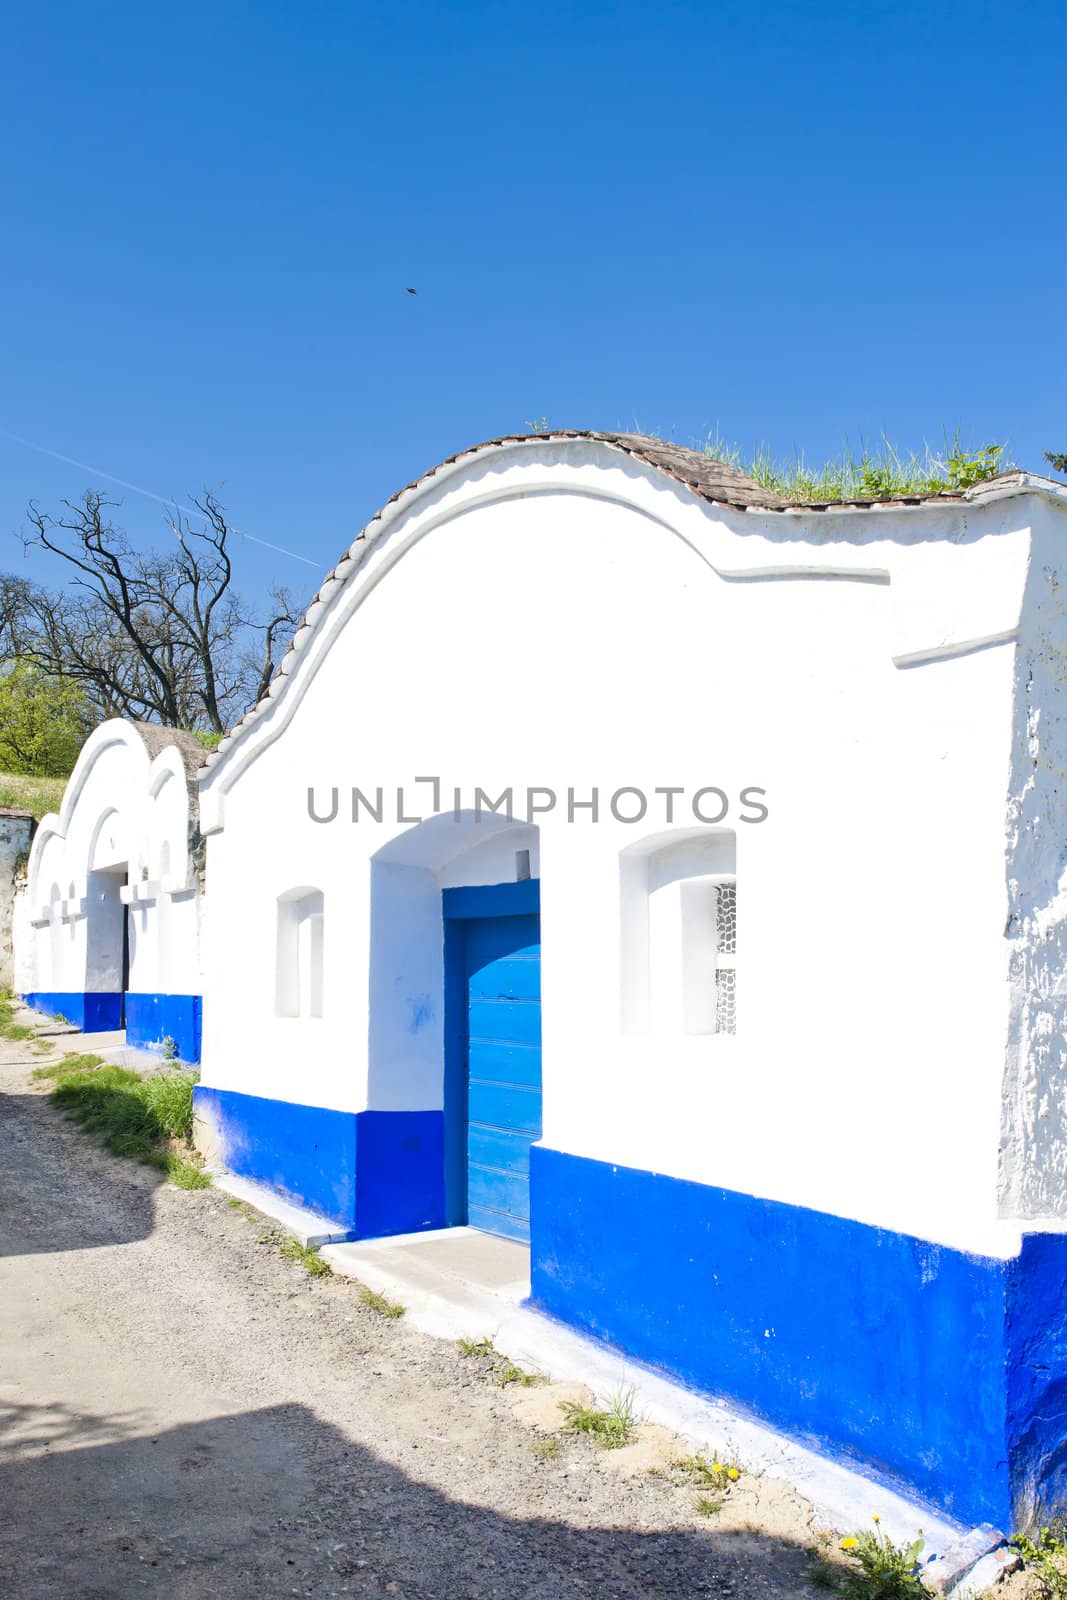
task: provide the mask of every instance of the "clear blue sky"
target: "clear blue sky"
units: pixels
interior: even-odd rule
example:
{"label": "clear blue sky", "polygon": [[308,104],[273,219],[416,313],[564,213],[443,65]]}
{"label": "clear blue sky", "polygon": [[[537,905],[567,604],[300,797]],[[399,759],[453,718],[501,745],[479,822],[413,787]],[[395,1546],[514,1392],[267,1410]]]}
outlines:
{"label": "clear blue sky", "polygon": [[[958,424],[974,443],[1007,437],[1017,460],[1037,467],[1043,448],[1067,449],[1063,5],[822,3],[578,4],[106,3],[96,6],[13,0],[5,7],[0,89],[3,215],[0,426],[168,496],[218,484],[235,523],[327,566],[390,493],[456,449],[545,415],[554,426],[653,429],[690,444],[718,425],[727,437],[818,457],[883,430],[914,447]],[[31,495],[48,507],[102,480],[0,437],[0,566],[27,570],[12,535]],[[271,578],[314,585],[313,569],[246,545],[239,560],[251,595]],[[138,540],[160,539],[159,507],[127,492],[125,520]]]}

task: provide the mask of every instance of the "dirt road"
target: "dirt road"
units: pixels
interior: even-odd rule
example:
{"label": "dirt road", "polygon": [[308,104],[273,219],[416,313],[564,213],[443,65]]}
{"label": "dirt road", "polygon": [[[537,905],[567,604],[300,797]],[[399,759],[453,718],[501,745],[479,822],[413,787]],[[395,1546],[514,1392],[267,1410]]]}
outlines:
{"label": "dirt road", "polygon": [[27,1076],[37,1061],[27,1046],[7,1043],[0,1047],[0,1589],[8,1600],[125,1600],[126,1596],[263,1600],[292,1596],[465,1600],[731,1596],[796,1600],[811,1593],[803,1543],[774,1539],[754,1529],[723,1532],[695,1512],[691,1490],[650,1477],[623,1483],[605,1471],[595,1446],[576,1441],[555,1461],[540,1460],[484,1365],[363,1307],[351,1282],[312,1279],[260,1240],[262,1230],[215,1191],[177,1192],[144,1168],[108,1156],[57,1114]]}

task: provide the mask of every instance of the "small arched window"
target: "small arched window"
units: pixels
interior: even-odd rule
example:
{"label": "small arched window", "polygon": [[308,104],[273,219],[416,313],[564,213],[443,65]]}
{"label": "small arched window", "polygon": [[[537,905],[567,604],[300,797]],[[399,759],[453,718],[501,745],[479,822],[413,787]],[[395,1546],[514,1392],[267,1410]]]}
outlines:
{"label": "small arched window", "polygon": [[275,1013],[281,1017],[321,1017],[323,1013],[324,897],[322,891],[301,886],[278,896]]}

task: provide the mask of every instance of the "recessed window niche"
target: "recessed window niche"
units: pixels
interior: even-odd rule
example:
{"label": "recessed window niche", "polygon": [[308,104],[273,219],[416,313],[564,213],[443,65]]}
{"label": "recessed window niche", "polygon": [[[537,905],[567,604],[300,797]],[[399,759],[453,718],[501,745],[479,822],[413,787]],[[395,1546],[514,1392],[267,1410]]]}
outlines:
{"label": "recessed window niche", "polygon": [[737,1023],[736,955],[737,930],[736,834],[725,828],[678,835],[657,835],[628,848],[621,856],[621,1019],[624,1033],[654,1033],[668,1036],[735,1034]]}
{"label": "recessed window niche", "polygon": [[291,889],[277,898],[277,948],[275,1014],[281,1017],[321,1017],[323,1012],[324,898],[322,891],[307,887]]}

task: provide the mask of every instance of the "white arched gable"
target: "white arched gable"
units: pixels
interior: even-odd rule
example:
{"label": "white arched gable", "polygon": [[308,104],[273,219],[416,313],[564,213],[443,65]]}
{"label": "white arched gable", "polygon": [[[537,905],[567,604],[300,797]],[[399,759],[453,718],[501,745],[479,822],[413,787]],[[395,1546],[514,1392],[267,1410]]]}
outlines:
{"label": "white arched gable", "polygon": [[[76,850],[71,849],[76,817],[94,774],[99,774],[105,761],[112,762],[117,754],[119,768],[124,768],[126,781],[141,774],[146,778],[150,761],[142,739],[132,724],[115,718],[97,727],[84,744],[66,785],[59,812],[45,815],[37,830],[26,869],[31,906],[40,901],[43,876],[55,877],[55,866],[62,862],[59,877],[73,873],[81,884],[92,867],[106,820],[128,810],[132,795],[121,783],[95,806],[93,816],[86,816],[80,831],[83,843]],[[47,900],[48,883],[42,885]]]}
{"label": "white arched gable", "polygon": [[[751,511],[771,511],[774,497],[750,506],[729,501],[729,490],[712,506],[708,494],[611,440],[586,435],[567,438],[537,437],[511,439],[475,448],[432,472],[396,496],[368,526],[324,582],[295,635],[291,647],[265,697],[224,738],[208,758],[201,779],[201,829],[208,834],[224,827],[226,793],[252,761],[281,735],[341,632],[364,600],[419,542],[480,507],[539,496],[575,496],[623,507],[677,538],[723,582],[824,578],[881,584],[890,581],[887,570],[874,562],[842,565],[839,551],[803,549],[804,561],[782,561],[781,540],[745,520]],[[747,536],[743,548],[737,538],[742,530]],[[781,522],[775,532],[789,533]]]}

